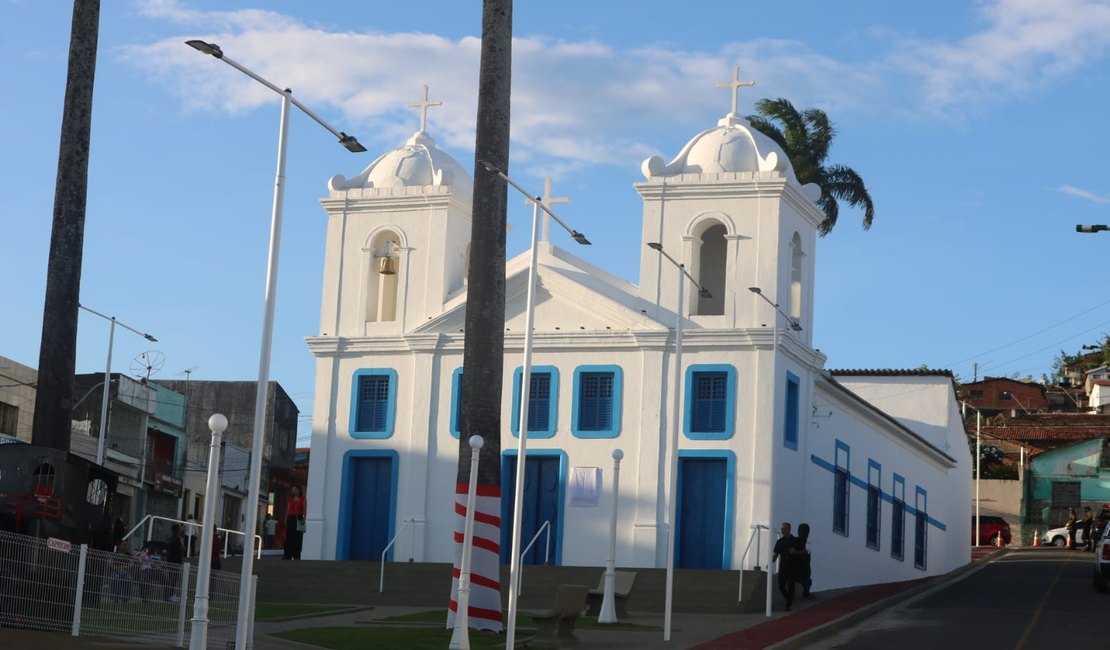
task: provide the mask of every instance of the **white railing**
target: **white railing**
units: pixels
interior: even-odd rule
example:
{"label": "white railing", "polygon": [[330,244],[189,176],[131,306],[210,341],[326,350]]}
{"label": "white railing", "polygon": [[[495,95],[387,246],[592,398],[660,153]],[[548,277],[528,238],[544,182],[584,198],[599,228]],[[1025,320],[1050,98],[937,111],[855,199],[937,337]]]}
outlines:
{"label": "white railing", "polygon": [[[54,539],[47,540],[0,531],[0,625],[68,633],[73,636],[109,637],[133,644],[186,646],[191,631],[186,618],[195,590],[195,573],[188,562],[180,565],[140,558],[123,552],[113,553]],[[211,571],[208,646],[223,649],[234,640],[238,605],[239,577],[237,573]]]}
{"label": "white railing", "polygon": [[[146,533],[146,541],[152,541],[155,522],[160,520],[194,528],[199,532],[203,530],[203,524],[195,521],[185,521],[157,515],[148,514],[120,539],[125,540],[129,538],[144,525],[148,526]],[[256,543],[257,558],[261,560],[262,552],[262,537],[256,534],[253,539]],[[214,530],[223,532],[227,535],[233,535],[245,536],[244,532],[219,527]],[[228,555],[230,544],[224,544],[222,555],[225,559]]]}
{"label": "white railing", "polygon": [[411,525],[413,526],[412,545],[410,549],[410,553],[409,562],[413,561],[415,554],[415,518],[411,518],[404,521],[400,529],[389,542],[381,553],[380,570],[379,593],[384,592],[384,574],[386,562],[386,556],[388,552],[403,532]]}
{"label": "white railing", "polygon": [[[743,595],[744,573],[747,557],[753,541],[756,541],[756,551],[755,553],[756,563],[753,568],[759,570],[759,564],[762,530],[769,530],[769,526],[761,524],[751,524],[752,531],[747,545],[741,558],[740,563],[738,595],[738,602],[742,602]],[[767,567],[767,578],[769,582],[771,578],[770,567]]]}
{"label": "white railing", "polygon": [[[544,561],[544,565],[548,564],[549,558],[551,538],[551,532],[550,521],[546,520],[525,547],[521,553],[521,558],[527,555],[541,534],[547,532],[546,540]],[[522,594],[523,577],[524,573],[522,570],[518,579],[518,596]]]}

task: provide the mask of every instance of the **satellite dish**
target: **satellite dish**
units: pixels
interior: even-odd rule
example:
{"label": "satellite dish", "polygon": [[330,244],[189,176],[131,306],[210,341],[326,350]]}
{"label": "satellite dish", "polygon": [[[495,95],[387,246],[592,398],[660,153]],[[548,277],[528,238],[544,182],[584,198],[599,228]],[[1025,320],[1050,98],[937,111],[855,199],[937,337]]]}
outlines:
{"label": "satellite dish", "polygon": [[165,361],[164,354],[159,351],[149,351],[141,353],[133,359],[130,365],[130,373],[144,382],[164,367]]}

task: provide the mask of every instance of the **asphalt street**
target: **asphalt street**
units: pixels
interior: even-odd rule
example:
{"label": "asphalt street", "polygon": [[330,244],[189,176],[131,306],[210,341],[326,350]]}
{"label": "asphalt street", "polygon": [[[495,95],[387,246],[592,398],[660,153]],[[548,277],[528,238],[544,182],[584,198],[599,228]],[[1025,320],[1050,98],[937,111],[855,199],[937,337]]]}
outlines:
{"label": "asphalt street", "polygon": [[961,579],[927,592],[811,647],[824,650],[839,648],[858,650],[972,649],[977,650],[1025,650],[1071,648],[1109,648],[1110,644],[1106,623],[1110,618],[1110,595],[1097,593],[1092,586],[1093,554],[1054,548],[1013,549]]}

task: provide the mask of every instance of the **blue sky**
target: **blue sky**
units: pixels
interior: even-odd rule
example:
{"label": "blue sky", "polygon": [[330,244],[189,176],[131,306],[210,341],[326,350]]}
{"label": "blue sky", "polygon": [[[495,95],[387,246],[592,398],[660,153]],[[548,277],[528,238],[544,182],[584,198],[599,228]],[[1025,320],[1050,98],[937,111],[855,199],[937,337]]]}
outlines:
{"label": "blue sky", "polygon": [[[834,368],[948,367],[969,381],[978,362],[980,375],[1047,374],[1059,349],[1073,351],[1110,331],[1110,297],[1102,277],[1110,236],[1077,235],[1074,224],[1110,222],[1110,183],[1106,169],[1110,2],[1093,0],[892,3],[876,0],[776,2],[517,2],[511,175],[538,193],[551,175],[555,194],[573,199],[557,211],[595,243],[575,253],[632,280],[644,249],[639,239],[640,202],[633,188],[643,159],[656,153],[669,161],[690,138],[729,111],[729,93],[714,87],[737,65],[757,86],[740,92],[741,112],[750,113],[756,98],[779,97],[827,111],[839,132],[829,160],[854,166],[870,187],[877,211],[872,230],[860,230],[860,213],[843,209],[838,227],[818,244],[814,340]],[[370,152],[352,155],[302,114],[292,118],[272,373],[301,407],[303,441],[312,409],[314,363],[302,339],[318,331],[325,216],[318,202],[333,174],[352,176],[417,129],[419,114],[406,107],[427,83],[444,106],[430,111],[428,132],[467,168],[472,168],[480,1],[432,0],[419,4],[333,1],[117,0],[102,5],[81,301],[161,339],[156,345],[117,330],[114,371],[127,372],[135,355],[156,348],[167,360],[155,378],[250,379],[256,377],[279,108],[278,96],[182,43],[192,37],[217,42],[230,56],[284,87],[340,129],[357,136]],[[0,81],[7,97],[0,105],[0,277],[4,277],[0,354],[36,366],[72,4],[53,0],[0,0]],[[77,372],[103,371],[107,323],[81,313]],[[512,200],[509,255],[525,251],[531,209]]]}

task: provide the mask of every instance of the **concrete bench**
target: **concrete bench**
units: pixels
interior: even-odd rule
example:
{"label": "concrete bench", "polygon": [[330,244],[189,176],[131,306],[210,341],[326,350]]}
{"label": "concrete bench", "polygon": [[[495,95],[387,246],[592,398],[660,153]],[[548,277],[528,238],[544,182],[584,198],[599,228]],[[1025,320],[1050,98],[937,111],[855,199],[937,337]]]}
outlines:
{"label": "concrete bench", "polygon": [[[614,578],[614,600],[615,610],[618,618],[628,618],[627,606],[628,599],[637,575],[635,571],[615,571]],[[588,609],[587,616],[599,616],[603,601],[605,576],[603,573],[596,588],[589,591],[587,598]]]}
{"label": "concrete bench", "polygon": [[577,639],[574,635],[574,626],[585,610],[589,587],[585,585],[557,585],[554,602],[549,611],[523,612],[531,617],[537,626],[537,636],[527,645],[537,647],[547,647],[560,648],[577,644]]}

